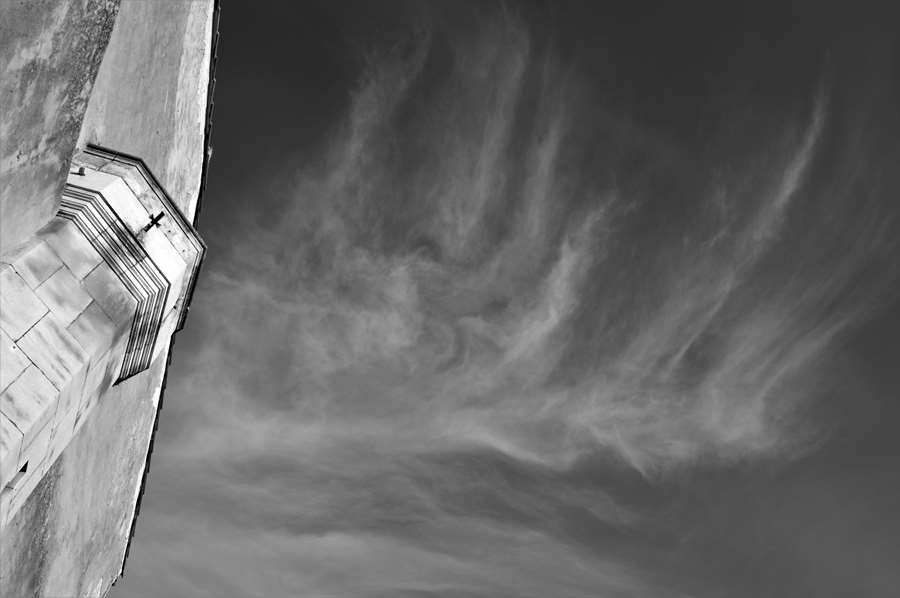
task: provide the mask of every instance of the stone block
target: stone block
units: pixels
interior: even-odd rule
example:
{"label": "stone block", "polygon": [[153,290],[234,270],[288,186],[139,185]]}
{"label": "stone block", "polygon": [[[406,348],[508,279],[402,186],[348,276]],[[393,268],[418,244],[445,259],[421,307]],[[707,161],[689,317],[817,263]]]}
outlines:
{"label": "stone block", "polygon": [[97,405],[99,403],[100,395],[96,392],[86,392],[83,401],[78,410],[75,423],[76,428],[80,428]]}
{"label": "stone block", "polygon": [[83,281],[84,287],[111,320],[115,323],[117,328],[123,325],[130,326],[137,310],[137,301],[129,291],[116,273],[104,262],[96,267]]}
{"label": "stone block", "polygon": [[93,168],[85,168],[84,175],[75,174],[74,172],[69,174],[67,178],[67,183],[71,185],[88,189],[102,194],[105,187],[111,184],[117,180],[115,176]]}
{"label": "stone block", "polygon": [[19,458],[22,446],[23,438],[22,432],[13,423],[8,417],[0,413],[0,488],[4,487],[19,469]]}
{"label": "stone block", "polygon": [[29,471],[45,470],[46,459],[50,452],[50,443],[53,432],[53,422],[48,422],[38,431],[30,441],[26,433],[19,458],[19,463],[29,462]]}
{"label": "stone block", "polygon": [[82,394],[78,408],[79,413],[82,420],[96,405],[101,397],[111,388],[118,378],[122,363],[122,358],[124,351],[124,343],[119,343],[100,359],[91,364],[82,387]]}
{"label": "stone block", "polygon": [[88,363],[88,356],[77,341],[52,314],[48,314],[27,332],[17,343],[19,347],[57,389],[62,389]]}
{"label": "stone block", "polygon": [[31,363],[14,342],[6,333],[0,330],[0,391],[6,389]]}
{"label": "stone block", "polygon": [[144,200],[144,194],[153,193],[149,184],[144,178],[137,167],[135,165],[117,161],[111,161],[104,166],[101,170],[105,173],[118,177],[124,182],[146,211],[158,208],[160,200],[154,194],[149,196],[151,204]]}
{"label": "stone block", "polygon": [[86,374],[85,380],[79,400],[78,410],[93,397],[91,396],[100,395],[107,391],[116,381],[119,368],[121,365],[122,353],[123,349],[120,347],[118,351],[110,351],[92,363]]}
{"label": "stone block", "polygon": [[5,264],[0,264],[0,328],[14,340],[18,340],[47,313],[48,309],[21,277],[16,273],[12,266]]}
{"label": "stone block", "polygon": [[182,257],[162,231],[155,229],[151,229],[142,237],[142,242],[151,260],[163,274],[169,283],[169,291],[165,307],[166,311],[172,308],[179,295],[188,267]]}
{"label": "stone block", "polygon": [[[73,161],[73,169],[77,171],[77,167],[84,166],[88,169],[100,170],[111,161],[109,158],[92,154],[83,151],[78,153]],[[69,181],[77,185],[77,175],[69,175]]]}
{"label": "stone block", "polygon": [[153,351],[153,359],[156,359],[161,352],[165,350],[175,332],[179,319],[177,310],[171,310],[165,314],[164,319],[160,327],[159,331]]}
{"label": "stone block", "polygon": [[36,366],[31,365],[5,390],[0,395],[0,411],[23,433],[22,448],[28,447],[39,433],[54,417],[58,399],[58,391],[47,379]]}
{"label": "stone block", "polygon": [[45,470],[51,467],[59,456],[71,442],[84,420],[76,427],[75,423],[78,418],[78,411],[74,409],[69,412],[53,425],[53,429],[51,437],[47,456],[44,462],[44,466]]}
{"label": "stone block", "polygon": [[79,409],[85,390],[84,386],[88,371],[88,367],[85,367],[60,391],[57,400],[58,402],[54,417],[54,422],[58,422],[64,418],[66,413],[70,411],[76,411]]}
{"label": "stone block", "polygon": [[78,279],[83,278],[104,260],[101,256],[73,222],[57,216],[45,227],[39,233],[45,241]]}
{"label": "stone block", "polygon": [[101,194],[125,224],[129,230],[136,234],[151,218],[147,211],[141,204],[132,191],[124,181],[116,176],[105,175],[111,179],[102,189]]}
{"label": "stone block", "polygon": [[47,244],[38,238],[34,238],[31,242],[18,250],[14,254],[4,257],[2,261],[13,266],[16,271],[33,290],[64,265],[59,258]]}
{"label": "stone block", "polygon": [[31,249],[39,241],[36,237],[32,236],[24,242],[1,254],[0,255],[0,263],[13,266],[15,261]]}
{"label": "stone block", "polygon": [[117,263],[129,267],[133,266],[144,258],[143,252],[125,249],[127,241],[122,238],[123,235],[130,235],[131,233],[120,229],[114,230],[110,228],[105,228],[98,232],[98,241],[110,251],[115,253]]}
{"label": "stone block", "polygon": [[5,487],[0,494],[0,525],[4,526],[10,522],[43,478],[44,472],[43,463],[37,463],[33,464],[29,461],[27,472],[20,477],[16,482],[13,487]]}
{"label": "stone block", "polygon": [[115,339],[121,334],[127,334],[130,327],[123,325],[118,330],[114,322],[109,318],[96,301],[92,301],[66,328],[89,355],[93,357],[100,356],[111,348]]}
{"label": "stone block", "polygon": [[[161,201],[148,182],[140,174],[136,168],[119,163],[115,163],[118,168],[115,168],[116,173],[120,176],[144,208],[149,212],[158,211]],[[108,170],[110,173],[114,170]]]}
{"label": "stone block", "polygon": [[63,325],[67,326],[73,322],[92,301],[92,298],[73,275],[68,268],[61,268],[34,290],[37,295]]}

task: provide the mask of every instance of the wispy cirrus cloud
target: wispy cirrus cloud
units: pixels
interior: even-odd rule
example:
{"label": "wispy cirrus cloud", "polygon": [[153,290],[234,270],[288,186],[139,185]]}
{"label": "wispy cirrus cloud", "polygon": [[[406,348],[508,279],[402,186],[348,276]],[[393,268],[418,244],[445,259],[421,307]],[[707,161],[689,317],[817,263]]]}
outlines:
{"label": "wispy cirrus cloud", "polygon": [[[826,92],[814,95],[805,121],[788,125],[768,153],[714,178],[662,191],[647,179],[678,177],[629,165],[654,161],[658,147],[599,117],[581,95],[590,89],[514,20],[504,17],[459,38],[428,34],[371,54],[341,121],[314,164],[286,166],[284,201],[276,220],[255,220],[251,206],[228,259],[207,273],[191,314],[208,336],[195,354],[180,356],[169,392],[180,397],[165,408],[177,425],[161,431],[156,460],[171,463],[154,480],[156,544],[135,547],[174,572],[168,586],[179,595],[282,595],[300,586],[308,596],[676,596],[600,541],[592,546],[566,536],[577,525],[594,525],[625,543],[647,514],[601,483],[577,484],[567,475],[583,460],[610,459],[641,480],[689,468],[757,458],[802,455],[818,438],[794,413],[817,392],[814,377],[838,333],[866,318],[883,283],[866,274],[867,263],[890,242],[865,199],[850,205],[852,165],[810,181],[826,145],[829,123]],[[185,524],[211,548],[207,555],[183,554],[175,538]],[[831,234],[835,214],[851,223],[852,236]],[[243,563],[240,577],[221,570],[222,563]],[[824,268],[821,258],[839,252],[838,267]],[[595,151],[603,143],[619,147],[613,154]]]}

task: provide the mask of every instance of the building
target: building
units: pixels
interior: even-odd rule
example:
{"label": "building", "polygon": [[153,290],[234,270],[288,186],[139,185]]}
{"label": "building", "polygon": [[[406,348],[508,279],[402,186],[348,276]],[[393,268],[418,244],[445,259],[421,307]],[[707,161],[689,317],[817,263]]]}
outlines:
{"label": "building", "polygon": [[194,225],[208,162],[219,4],[213,0],[147,2],[140,0],[41,0],[0,3],[0,91],[4,108],[0,117],[0,438],[0,596],[104,596],[123,571],[146,478],[173,336],[183,325],[205,249]]}

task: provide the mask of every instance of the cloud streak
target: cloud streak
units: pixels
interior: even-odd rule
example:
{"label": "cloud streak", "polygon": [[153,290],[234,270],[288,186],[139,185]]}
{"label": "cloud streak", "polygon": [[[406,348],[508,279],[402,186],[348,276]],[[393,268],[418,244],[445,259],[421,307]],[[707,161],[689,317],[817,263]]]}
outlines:
{"label": "cloud streak", "polygon": [[[344,116],[315,163],[293,166],[277,219],[256,220],[251,207],[229,257],[207,272],[192,315],[208,338],[194,355],[180,355],[166,410],[175,424],[161,430],[156,459],[171,468],[154,476],[153,539],[134,548],[173,574],[167,586],[174,595],[283,595],[301,587],[307,596],[675,596],[600,542],[591,547],[566,535],[582,521],[625,543],[647,514],[604,483],[576,483],[572,471],[597,459],[645,483],[691,467],[804,454],[820,438],[795,415],[817,392],[814,376],[840,333],[866,319],[890,278],[869,276],[867,265],[888,246],[888,237],[865,198],[851,206],[853,187],[843,169],[812,185],[830,127],[825,90],[814,95],[802,124],[789,123],[770,149],[725,175],[681,184],[676,172],[656,175],[681,187],[668,190],[647,184],[655,172],[628,166],[659,162],[651,129],[634,136],[608,124],[582,96],[588,88],[508,15],[459,38],[422,34],[370,55]],[[208,554],[180,554],[186,512],[190,535],[207,539]],[[854,238],[830,236],[831,217],[846,218]],[[245,563],[240,577],[221,570],[221,562]],[[839,267],[824,269],[822,258],[840,251]],[[598,143],[619,147],[615,153],[596,152]]]}

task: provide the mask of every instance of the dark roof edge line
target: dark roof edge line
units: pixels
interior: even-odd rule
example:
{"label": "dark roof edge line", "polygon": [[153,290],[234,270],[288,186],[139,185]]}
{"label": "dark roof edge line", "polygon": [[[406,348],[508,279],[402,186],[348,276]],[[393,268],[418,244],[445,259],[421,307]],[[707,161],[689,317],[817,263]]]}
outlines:
{"label": "dark roof edge line", "polygon": [[[218,53],[221,0],[213,0],[213,11],[212,15],[209,77],[207,89],[207,105],[206,109],[203,154],[203,161],[200,185],[194,215],[191,224],[195,226],[198,220],[207,181],[209,161],[212,153],[211,138],[212,117],[214,106],[213,95],[215,88],[215,73]],[[163,374],[157,408],[151,433],[139,491],[137,497],[128,537],[120,569],[117,577],[107,588],[104,598],[108,595],[112,588],[123,576],[133,539],[151,464],[151,457],[158,427],[160,413],[162,409],[169,368],[172,357],[172,350],[175,343],[176,331],[169,345],[166,358],[166,364]]]}

